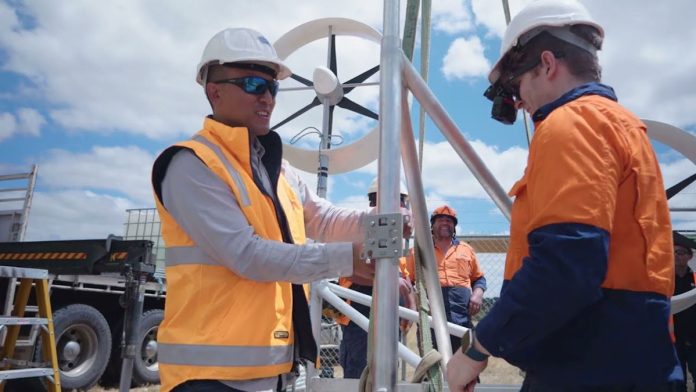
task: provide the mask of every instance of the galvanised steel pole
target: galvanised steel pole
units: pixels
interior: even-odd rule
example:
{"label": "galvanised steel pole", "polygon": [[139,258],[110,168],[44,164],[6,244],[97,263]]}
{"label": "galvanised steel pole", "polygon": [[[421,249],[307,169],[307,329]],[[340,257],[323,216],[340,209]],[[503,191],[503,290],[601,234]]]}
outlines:
{"label": "galvanised steel pole", "polygon": [[[328,156],[325,152],[329,147],[331,131],[331,123],[329,119],[330,114],[330,103],[327,101],[323,103],[323,114],[322,133],[319,154],[319,165],[317,175],[317,195],[322,198],[326,198],[328,185]],[[317,348],[321,351],[321,320],[322,316],[323,302],[318,292],[318,282],[312,282],[310,286],[310,301],[309,305],[310,313],[310,319],[313,335],[316,341]],[[330,66],[332,53],[334,49],[331,37],[333,33],[333,27],[329,25],[328,36],[327,66]],[[306,374],[307,386],[312,378],[318,378],[320,372],[313,366],[306,366]]]}
{"label": "galvanised steel pole", "polygon": [[[379,183],[378,202],[378,214],[398,213],[400,209],[400,144],[402,73],[402,60],[403,56],[399,31],[399,0],[384,0],[383,35],[381,45],[380,103],[379,108],[380,142],[378,172]],[[398,256],[377,259],[374,291],[376,307],[373,312],[374,323],[372,368],[371,375],[375,392],[395,392],[397,374],[396,367],[397,363],[398,295]]]}
{"label": "galvanised steel pole", "polygon": [[[442,356],[441,364],[444,375],[446,366],[452,355],[452,351],[445,312],[444,301],[440,285],[438,270],[436,264],[433,243],[428,222],[428,216],[421,175],[419,168],[414,137],[410,119],[410,113],[405,106],[402,110],[402,155],[414,220],[418,224],[414,225],[417,244],[422,251],[422,261],[426,290],[430,306],[432,317],[431,325],[438,343],[438,350]],[[405,89],[402,98],[402,105],[406,104],[407,97]]]}

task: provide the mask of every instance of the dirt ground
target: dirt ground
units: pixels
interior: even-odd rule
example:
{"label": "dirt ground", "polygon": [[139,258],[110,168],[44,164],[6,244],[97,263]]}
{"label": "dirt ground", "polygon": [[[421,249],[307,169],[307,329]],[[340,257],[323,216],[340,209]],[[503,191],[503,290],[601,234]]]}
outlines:
{"label": "dirt ground", "polygon": [[[520,371],[503,360],[498,358],[490,358],[487,369],[481,375],[481,383],[488,385],[522,385],[523,376]],[[407,336],[407,345],[413,350],[417,352],[416,345],[415,328],[412,329]],[[155,385],[147,387],[130,389],[133,392],[155,392],[159,391],[159,385]],[[89,392],[118,392],[118,388],[113,388],[107,389],[100,387],[96,387]],[[335,368],[335,377],[341,377],[343,370],[339,366]],[[413,373],[413,368],[407,367],[406,375],[406,379],[409,380]],[[688,388],[688,392],[695,392],[693,388],[693,384],[690,379]],[[402,374],[400,370],[397,374],[400,380]]]}
{"label": "dirt ground", "polygon": [[[487,368],[481,375],[481,383],[491,385],[521,385],[523,378],[519,370],[500,358],[490,358]],[[408,347],[417,353],[417,346],[415,328],[411,328],[407,336],[406,342]],[[413,373],[413,368],[407,368],[407,380]],[[401,372],[397,373],[400,377]]]}

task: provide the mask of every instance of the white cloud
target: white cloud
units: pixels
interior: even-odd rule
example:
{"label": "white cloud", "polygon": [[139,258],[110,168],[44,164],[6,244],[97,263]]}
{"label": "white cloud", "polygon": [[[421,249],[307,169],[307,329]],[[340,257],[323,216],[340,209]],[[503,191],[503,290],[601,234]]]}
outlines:
{"label": "white cloud", "polygon": [[447,80],[458,79],[462,79],[485,76],[490,69],[490,64],[484,55],[482,44],[478,36],[473,36],[469,38],[458,38],[453,41],[448,50],[443,60],[442,71]]}
{"label": "white cloud", "polygon": [[473,27],[472,18],[471,14],[465,6],[465,1],[461,0],[440,0],[432,2],[432,27],[436,30],[442,31],[449,34],[454,34],[466,31],[470,31]]}
{"label": "white cloud", "polygon": [[[502,4],[501,2],[486,0],[472,0],[472,8],[476,24],[485,27],[488,31],[490,35],[495,36],[502,37],[506,27],[506,22]],[[509,5],[511,17],[514,17],[524,6],[533,0],[515,0],[509,1]]]}
{"label": "white cloud", "polygon": [[0,142],[13,136],[19,134],[24,134],[36,137],[40,136],[41,132],[41,127],[47,122],[44,118],[37,110],[30,108],[21,108],[17,110],[16,114],[6,112],[4,113],[0,113]]}
{"label": "white cloud", "polygon": [[[696,27],[692,22],[691,16],[696,12],[696,3],[686,0],[666,2],[649,2],[645,4],[628,6],[611,2],[588,0],[587,5],[599,22],[605,26],[606,40],[600,59],[604,67],[604,80],[615,87],[621,101],[643,118],[653,119],[680,126],[696,123],[696,112],[683,109],[696,106],[696,79],[693,75],[693,70],[696,65],[696,52],[686,49],[685,44],[696,39]],[[634,28],[638,24],[644,27],[640,29]]]}
{"label": "white cloud", "polygon": [[0,113],[0,142],[5,139],[9,138],[16,132],[17,126],[16,120],[14,116],[10,113]]}
{"label": "white cloud", "polygon": [[26,235],[26,241],[104,238],[110,234],[123,235],[126,218],[125,209],[139,208],[128,199],[97,194],[91,191],[67,190],[49,193],[35,192]]}
{"label": "white cloud", "polygon": [[[442,198],[453,197],[467,197],[483,199],[488,199],[487,193],[473,175],[463,164],[461,160],[454,150],[447,142],[433,143],[426,143],[424,155],[428,158],[424,160],[423,173],[423,182],[427,190],[435,190]],[[497,147],[488,145],[478,140],[470,141],[473,148],[506,192],[516,180],[520,178],[526,165],[527,151],[519,147],[514,147],[501,151]]]}
{"label": "white cloud", "polygon": [[138,147],[94,147],[87,153],[74,153],[63,150],[53,150],[40,164],[39,177],[42,184],[54,189],[63,190],[89,190],[120,195],[129,199],[133,203],[140,203],[139,207],[149,207],[153,205],[152,194],[149,175],[154,159],[153,155]]}
{"label": "white cloud", "polygon": [[[2,68],[26,76],[39,93],[57,106],[49,112],[52,120],[68,129],[90,132],[123,132],[155,138],[177,137],[188,134],[200,125],[201,117],[210,111],[200,88],[194,81],[195,68],[204,45],[213,34],[240,21],[230,21],[230,15],[244,15],[244,25],[263,31],[272,42],[298,24],[325,15],[353,18],[378,28],[382,21],[381,12],[367,13],[362,10],[375,8],[370,0],[360,0],[334,4],[329,9],[319,0],[305,2],[301,4],[263,0],[251,2],[208,1],[196,8],[183,1],[154,1],[145,3],[133,0],[114,3],[72,2],[63,4],[34,0],[25,2],[21,10],[33,20],[31,28],[21,28],[8,5],[0,8],[0,18],[9,22],[0,24],[0,46],[8,57]],[[339,77],[345,80],[379,63],[379,46],[368,42],[363,45],[342,44],[339,38],[339,51],[346,53],[339,65]],[[312,65],[326,63],[326,39],[316,43],[324,48],[319,61],[310,56],[291,56],[289,62],[293,69],[308,69],[302,76],[311,77]],[[321,126],[321,121],[312,120],[294,125],[299,130],[308,125]],[[280,108],[274,119],[282,119],[292,112]],[[272,10],[283,18],[275,18],[259,9]],[[344,114],[337,109],[337,120],[342,122]]]}
{"label": "white cloud", "polygon": [[40,136],[41,131],[41,127],[46,124],[46,120],[37,110],[29,108],[23,108],[17,111],[18,123],[18,127],[22,133],[25,133],[34,136]]}
{"label": "white cloud", "polygon": [[149,153],[137,147],[93,147],[90,151],[83,153],[75,153],[63,150],[53,150],[39,162],[38,183],[44,190],[35,193],[29,217],[27,240],[46,240],[92,238],[104,238],[109,234],[122,235],[127,209],[134,208],[148,208],[154,205],[149,177],[154,157]]}

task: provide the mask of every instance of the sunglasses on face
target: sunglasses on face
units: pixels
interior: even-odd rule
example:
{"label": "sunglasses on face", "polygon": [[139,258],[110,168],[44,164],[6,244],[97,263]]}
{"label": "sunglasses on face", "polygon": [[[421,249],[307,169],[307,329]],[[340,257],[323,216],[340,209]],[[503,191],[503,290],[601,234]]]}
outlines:
{"label": "sunglasses on face", "polygon": [[520,90],[520,80],[523,75],[528,72],[535,68],[540,62],[540,59],[521,66],[510,75],[503,83],[504,88],[511,94],[516,101],[518,101],[521,99]]}
{"label": "sunglasses on face", "polygon": [[674,252],[675,255],[683,256],[685,255],[689,255],[689,252],[687,250],[679,249],[675,249]]}
{"label": "sunglasses on face", "polygon": [[279,83],[274,80],[268,80],[258,76],[246,76],[246,77],[227,79],[212,81],[209,83],[218,84],[232,84],[241,88],[245,93],[255,95],[263,95],[268,90],[273,98],[278,93]]}

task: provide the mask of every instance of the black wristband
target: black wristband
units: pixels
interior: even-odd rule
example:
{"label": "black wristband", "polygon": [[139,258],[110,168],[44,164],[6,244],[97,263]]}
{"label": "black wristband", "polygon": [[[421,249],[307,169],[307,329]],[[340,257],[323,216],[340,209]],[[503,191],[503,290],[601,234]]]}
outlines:
{"label": "black wristband", "polygon": [[475,361],[481,362],[489,358],[490,355],[485,354],[474,348],[474,343],[476,340],[474,329],[472,327],[471,331],[471,336],[470,343],[467,348],[464,352],[464,356],[465,355]]}

